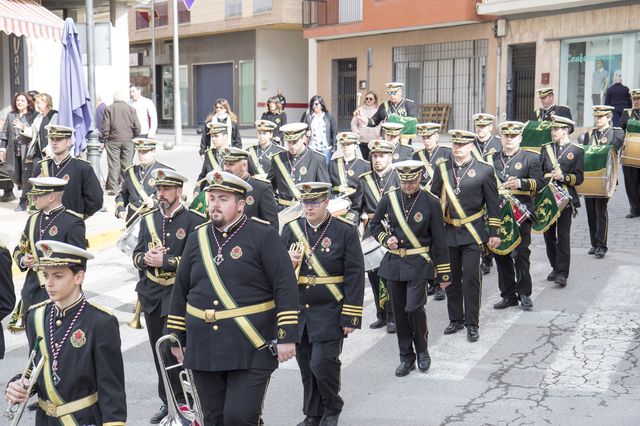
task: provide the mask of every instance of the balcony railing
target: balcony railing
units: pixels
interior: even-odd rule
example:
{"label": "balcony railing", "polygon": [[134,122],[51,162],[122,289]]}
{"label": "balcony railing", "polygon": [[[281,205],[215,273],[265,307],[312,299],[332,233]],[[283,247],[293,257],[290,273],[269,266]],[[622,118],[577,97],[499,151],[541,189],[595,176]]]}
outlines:
{"label": "balcony railing", "polygon": [[340,24],[362,21],[362,0],[303,0],[302,8],[303,18],[302,16],[303,28],[310,28]]}

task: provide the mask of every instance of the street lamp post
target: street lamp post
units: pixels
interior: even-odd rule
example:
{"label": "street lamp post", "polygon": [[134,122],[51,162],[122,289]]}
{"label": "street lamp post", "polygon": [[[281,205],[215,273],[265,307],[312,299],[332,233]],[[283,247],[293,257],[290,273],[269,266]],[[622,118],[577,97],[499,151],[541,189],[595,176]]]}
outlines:
{"label": "street lamp post", "polygon": [[[182,138],[182,124],[181,111],[180,88],[179,63],[179,50],[178,19],[178,0],[173,0],[173,67],[173,95],[174,129],[174,141],[175,145],[180,145]],[[165,145],[165,149],[171,149],[174,145],[171,143]]]}
{"label": "street lamp post", "polygon": [[156,81],[156,51],[155,28],[155,0],[151,0],[150,4],[151,26],[151,59],[152,79],[151,92],[153,104],[157,106]]}

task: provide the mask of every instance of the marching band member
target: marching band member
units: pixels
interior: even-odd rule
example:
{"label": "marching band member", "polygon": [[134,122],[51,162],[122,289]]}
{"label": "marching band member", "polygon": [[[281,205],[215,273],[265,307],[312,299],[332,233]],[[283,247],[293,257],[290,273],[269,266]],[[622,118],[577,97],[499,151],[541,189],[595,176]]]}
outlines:
{"label": "marching band member", "polygon": [[[626,218],[634,218],[640,216],[640,168],[622,165],[622,169],[624,177],[625,190],[630,204],[630,212],[626,216]],[[627,125],[630,120],[640,121],[640,89],[634,89],[630,91],[633,103],[633,108],[625,109],[620,120],[620,127],[625,131],[629,133]]]}
{"label": "marching band member", "polygon": [[[553,121],[553,116],[560,116],[572,120],[572,116],[570,108],[566,106],[556,105],[554,92],[552,88],[542,88],[537,91],[541,105],[541,107],[531,113],[530,120],[541,121]],[[573,133],[573,127],[571,127],[569,133]]]}
{"label": "marching band member", "polygon": [[[508,121],[499,124],[499,130],[501,134],[501,151],[494,154],[488,154],[488,160],[494,167],[499,184],[499,194],[512,196],[525,206],[529,212],[534,212],[533,196],[538,188],[542,188],[544,181],[539,157],[536,153],[520,149],[522,138],[521,134],[524,128],[524,123],[512,121]],[[495,258],[499,277],[498,281],[502,300],[494,305],[494,309],[502,309],[512,306],[517,306],[519,301],[522,309],[530,310],[533,306],[530,296],[532,292],[532,281],[530,273],[530,256],[531,252],[529,248],[531,241],[531,219],[524,220],[519,227],[521,241],[514,251],[504,255],[496,254]]]}
{"label": "marching band member", "polygon": [[391,141],[394,145],[394,151],[392,155],[392,161],[395,162],[408,160],[412,158],[413,154],[413,149],[411,145],[404,145],[401,141],[403,126],[402,124],[391,122],[385,122],[381,124],[381,133],[386,141]]}
{"label": "marching band member", "polygon": [[274,229],[247,217],[244,213],[246,192],[252,189],[246,181],[232,174],[221,171],[211,171],[207,178],[208,209],[211,220],[197,228],[188,238],[181,259],[172,294],[167,326],[169,331],[177,335],[185,351],[184,356],[176,347],[171,350],[185,368],[191,369],[201,404],[204,409],[204,425],[255,425],[259,423],[265,394],[270,377],[277,365],[277,361],[283,362],[295,356],[295,341],[298,335],[298,286],[287,250]]}
{"label": "marching band member", "polygon": [[[151,172],[151,178],[158,198],[159,208],[150,211],[142,216],[138,241],[133,253],[133,265],[140,271],[141,277],[136,286],[136,290],[143,312],[158,378],[158,395],[162,403],[160,410],[151,417],[150,424],[158,424],[168,414],[167,399],[161,376],[160,367],[156,354],[155,345],[158,339],[167,333],[166,324],[172,287],[175,281],[176,271],[180,263],[187,237],[199,225],[205,221],[203,215],[186,209],[181,202],[182,188],[187,179],[169,168],[158,168]],[[177,369],[168,372],[175,389],[180,389]]]}
{"label": "marching band member", "polygon": [[172,169],[156,160],[156,141],[152,139],[136,138],[133,141],[134,147],[138,154],[139,164],[133,165],[125,170],[124,177],[120,192],[116,197],[116,217],[123,219],[128,227],[135,219],[153,208],[153,201],[150,196],[155,192],[154,181],[151,174],[152,171],[159,168]]}
{"label": "marching band member", "polygon": [[[398,176],[392,169],[392,156],[395,146],[391,142],[380,140],[374,140],[369,142],[368,148],[370,153],[371,163],[371,170],[360,175],[355,197],[352,208],[356,211],[359,217],[364,217],[364,238],[372,235],[369,224],[374,215],[382,197],[388,192],[399,188]],[[376,329],[386,327],[388,333],[396,333],[396,325],[386,289],[378,274],[378,268],[367,272],[369,282],[371,286],[375,303],[377,320],[371,324],[369,328]]]}
{"label": "marching band member", "polygon": [[[607,208],[609,198],[605,197],[590,197],[584,196],[587,215],[591,246],[588,255],[594,255],[598,259],[603,258],[608,250],[607,245],[608,215]],[[620,150],[624,142],[625,134],[621,128],[611,126],[612,114],[614,107],[603,105],[595,105],[593,108],[595,127],[584,134],[584,145],[612,145],[615,149],[617,153]]]}
{"label": "marching band member", "polygon": [[[12,264],[11,255],[8,249],[4,245],[0,243],[0,322],[12,311],[16,301],[12,272]],[[0,331],[0,360],[3,359],[5,350],[4,337],[3,331]]]}
{"label": "marching band member", "polygon": [[[368,120],[367,125],[370,127],[375,127],[381,123],[385,122],[391,114],[396,114],[402,117],[417,117],[417,109],[414,101],[404,97],[403,88],[404,90],[404,83],[396,82],[390,82],[385,84],[390,99],[383,102],[378,108],[377,112]],[[356,116],[360,118],[360,111],[356,110]]]}
{"label": "marching band member", "polygon": [[342,132],[337,134],[336,138],[342,149],[342,155],[334,157],[329,164],[329,172],[331,184],[333,185],[332,191],[337,194],[349,194],[350,198],[353,200],[358,183],[359,176],[371,170],[370,162],[356,157],[356,151],[358,148],[358,134],[351,132]]}
{"label": "marching band member", "polygon": [[278,127],[278,124],[267,120],[257,120],[255,124],[257,132],[257,143],[248,147],[247,150],[250,154],[249,161],[249,167],[262,177],[266,177],[269,173],[271,168],[271,161],[273,156],[284,151],[283,147],[273,141],[274,133]]}
{"label": "marching band member", "polygon": [[[84,249],[58,241],[42,240],[37,242],[36,248],[44,254],[39,260],[39,266],[43,271],[49,300],[31,307],[27,327],[27,335],[31,348],[39,337],[37,362],[40,357],[45,357],[44,367],[36,380],[34,389],[38,396],[35,424],[39,426],[50,425],[91,425],[124,426],[127,414],[124,372],[118,319],[100,307],[88,302],[82,290],[87,260],[95,257]],[[29,397],[26,389],[27,383],[20,383],[18,375],[7,386],[4,397],[12,404],[25,402]]]}
{"label": "marching band member", "polygon": [[[300,310],[296,350],[296,358],[300,369],[304,389],[303,412],[306,417],[298,426],[337,425],[344,403],[340,395],[340,355],[345,337],[361,326],[364,291],[364,262],[357,231],[353,225],[345,219],[332,217],[328,210],[330,184],[321,182],[297,183],[305,216],[294,220],[283,227],[282,238],[286,247],[293,247],[288,251],[295,269],[299,265],[298,283]],[[301,245],[301,250],[294,250],[295,244]]]}
{"label": "marching band member", "polygon": [[580,201],[575,186],[580,185],[584,179],[584,146],[570,142],[569,135],[576,124],[570,119],[557,114],[552,117],[551,126],[551,132],[552,142],[541,146],[541,161],[545,180],[553,181],[560,185],[568,191],[572,199],[569,207],[564,209],[558,218],[544,234],[547,256],[553,270],[547,276],[547,281],[552,281],[561,286],[566,286],[570,268],[570,232],[572,216],[580,205]]}
{"label": "marching band member", "polygon": [[39,259],[36,243],[41,240],[54,240],[64,242],[82,248],[86,247],[86,227],[81,215],[63,206],[64,193],[69,183],[63,179],[53,177],[29,178],[32,185],[31,196],[37,211],[28,218],[19,243],[13,251],[13,260],[22,272],[27,271],[25,281],[21,293],[22,301],[16,309],[16,318],[12,318],[12,322],[19,319],[22,313],[27,313],[30,306],[48,299],[47,292],[45,288],[45,278],[42,272],[36,269]]}
{"label": "marching band member", "polygon": [[248,169],[250,153],[235,147],[224,148],[222,152],[224,171],[231,173],[243,179],[251,185],[252,190],[247,192],[245,198],[245,214],[250,218],[256,218],[266,222],[276,229],[279,229],[279,222],[276,202],[270,182],[255,176],[250,175]]}
{"label": "marching band member", "polygon": [[300,194],[295,184],[305,182],[330,182],[328,170],[324,154],[312,150],[306,146],[308,125],[304,123],[290,123],[279,128],[283,135],[287,150],[273,156],[271,168],[269,172],[268,179],[272,184],[280,210],[293,204]]}
{"label": "marching band member", "polygon": [[44,177],[49,176],[63,179],[68,182],[63,198],[62,203],[66,208],[78,213],[87,219],[103,207],[103,192],[97,177],[90,162],[74,157],[69,153],[72,146],[72,136],[74,128],[51,124],[45,127],[48,131],[49,145],[53,153],[53,157],[41,160],[34,168],[33,177]]}
{"label": "marching band member", "polygon": [[204,159],[201,171],[197,179],[197,183],[194,189],[194,194],[203,190],[207,184],[206,177],[208,173],[214,170],[222,170],[222,166],[223,162],[221,153],[223,148],[229,146],[228,129],[227,124],[213,121],[206,124],[207,128],[208,128],[211,141],[211,145],[209,149],[205,150],[204,155]]}
{"label": "marching band member", "polygon": [[450,282],[451,269],[442,212],[438,198],[420,186],[423,164],[419,161],[409,160],[394,164],[400,181],[400,190],[389,191],[383,196],[371,222],[371,231],[378,241],[389,250],[385,255],[380,266],[379,273],[386,281],[390,294],[396,321],[400,363],[394,372],[397,377],[405,376],[415,369],[416,357],[419,370],[425,373],[430,367],[431,361],[427,345],[428,330],[425,309],[427,280],[437,278],[441,286],[446,287]]}
{"label": "marching band member", "polygon": [[[446,287],[448,311],[450,323],[444,330],[444,334],[453,334],[467,326],[467,340],[474,342],[479,339],[479,318],[481,287],[481,278],[479,267],[482,250],[485,243],[492,247],[496,247],[501,243],[497,233],[500,225],[498,195],[493,167],[488,164],[473,157],[471,153],[476,134],[461,130],[450,130],[452,146],[452,160],[439,159],[431,189],[434,194],[440,194],[444,207],[444,213],[451,263],[451,285]],[[484,211],[486,207],[488,218],[488,243],[485,228]]]}
{"label": "marching band member", "polygon": [[451,155],[451,147],[440,145],[438,143],[440,136],[441,125],[437,123],[422,123],[417,125],[417,133],[422,139],[423,147],[415,152],[412,159],[417,160],[422,162],[425,170],[425,182],[429,182],[433,178],[436,161],[440,158],[444,158],[449,159]]}

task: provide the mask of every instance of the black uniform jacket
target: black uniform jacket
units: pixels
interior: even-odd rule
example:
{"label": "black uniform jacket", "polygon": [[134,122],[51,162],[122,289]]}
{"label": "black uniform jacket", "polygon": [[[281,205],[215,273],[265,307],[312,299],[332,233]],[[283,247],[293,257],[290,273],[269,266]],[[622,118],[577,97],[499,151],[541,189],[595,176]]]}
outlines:
{"label": "black uniform jacket", "polygon": [[24,303],[25,311],[30,305],[38,303],[48,298],[47,293],[40,287],[44,287],[44,278],[41,272],[37,272],[33,269],[22,268],[21,261],[25,254],[33,254],[39,256],[35,244],[41,240],[52,240],[64,242],[84,249],[86,245],[86,227],[81,215],[62,206],[47,213],[39,211],[29,216],[19,243],[13,251],[13,259],[22,272],[27,271],[23,288],[21,294]]}
{"label": "black uniform jacket", "polygon": [[[16,302],[15,292],[12,275],[12,263],[9,251],[2,245],[0,245],[0,321],[10,314]],[[4,339],[4,335],[2,331],[0,331],[0,360],[4,357],[5,348]]]}
{"label": "black uniform jacket", "polygon": [[520,180],[520,188],[512,190],[503,189],[499,189],[499,194],[503,195],[508,193],[512,195],[525,205],[532,214],[534,211],[533,200],[536,192],[541,190],[545,183],[543,177],[542,169],[538,153],[520,149],[513,156],[509,157],[502,152],[494,154],[489,154],[487,157],[490,163],[494,166],[497,181],[499,185],[507,181],[510,177],[514,177]]}
{"label": "black uniform jacket", "polygon": [[401,143],[397,143],[392,156],[392,161],[393,163],[407,160],[411,160],[414,154],[414,150],[411,146]]}
{"label": "black uniform jacket", "polygon": [[[277,338],[279,343],[294,342],[298,334],[298,290],[293,268],[286,248],[273,228],[243,216],[222,233],[208,221],[199,227],[188,238],[181,260],[171,298],[171,308],[167,323],[170,332],[176,333],[186,347],[185,368],[207,371],[225,371],[250,368],[273,369],[277,368],[277,360],[266,347],[258,349],[246,335],[236,319],[218,319],[209,323],[185,311],[187,303],[196,309],[226,311],[224,293],[228,293],[238,307],[245,307],[275,300],[275,309],[244,316],[265,343]],[[223,290],[214,288],[214,282],[210,279],[203,259],[210,259],[207,264],[217,271]],[[220,245],[223,261],[217,266],[214,261]],[[200,249],[199,238],[209,245],[204,255]]]}
{"label": "black uniform jacket", "polygon": [[359,176],[359,182],[353,204],[353,209],[360,215],[363,213],[373,216],[382,197],[388,192],[399,188],[399,181],[398,176],[394,169],[389,168],[384,174],[380,175],[375,171],[366,172]]}
{"label": "black uniform jacket", "polygon": [[323,182],[330,183],[329,175],[324,155],[305,147],[304,151],[294,158],[291,155],[287,150],[273,156],[271,168],[268,175],[268,179],[271,183],[278,199],[292,201],[295,197],[291,187],[300,182]]}
{"label": "black uniform jacket", "polygon": [[544,144],[541,148],[540,156],[545,180],[548,183],[551,179],[550,175],[554,168],[548,149],[554,153],[564,177],[564,182],[556,182],[564,187],[568,191],[572,198],[572,204],[575,208],[580,207],[580,200],[575,187],[581,184],[584,180],[584,145],[568,142],[563,146],[553,143]]}
{"label": "black uniform jacket", "polygon": [[614,146],[618,154],[624,142],[625,136],[625,132],[622,128],[616,127],[608,127],[601,131],[594,128],[585,133],[584,138],[584,145],[601,144],[608,144]]}
{"label": "black uniform jacket", "polygon": [[252,187],[252,191],[247,192],[245,196],[246,205],[244,210],[246,215],[251,218],[252,217],[268,222],[275,229],[279,229],[278,212],[275,198],[272,187],[270,182],[261,178],[250,177],[246,180]]}
{"label": "black uniform jacket", "polygon": [[[87,302],[82,298],[61,312],[51,301],[46,301],[32,307],[28,318],[27,331],[29,346],[33,346],[36,336],[44,337],[39,346],[41,350],[37,360],[45,351],[48,358],[35,386],[39,398],[58,404],[72,402],[96,393],[98,397],[95,404],[69,415],[68,424],[117,426],[125,424],[127,414],[124,372],[118,319],[103,309]],[[50,339],[50,323],[53,331],[53,341],[62,344],[58,357],[58,365],[57,376],[61,377],[58,385],[54,384],[52,365],[53,354]],[[36,416],[36,425],[61,425],[60,420],[46,415],[39,407]],[[84,309],[77,318],[68,338],[62,341],[80,308]],[[53,321],[50,320],[53,309]]]}
{"label": "black uniform jacket", "polygon": [[[301,341],[306,326],[309,342],[333,340],[343,337],[342,327],[360,328],[362,320],[362,308],[364,293],[364,261],[357,231],[353,225],[342,219],[329,216],[315,230],[307,223],[305,218],[299,218],[287,224],[283,229],[282,238],[286,247],[298,241],[307,241],[304,232],[306,226],[308,238],[308,246],[315,247],[313,254],[328,276],[343,276],[345,281],[332,287],[321,284],[312,285],[299,284],[300,311],[297,343]],[[300,277],[321,277],[315,269],[309,267],[306,256],[304,256],[300,270]],[[303,234],[300,240],[294,229]]]}
{"label": "black uniform jacket", "polygon": [[69,156],[58,165],[53,159],[45,159],[36,164],[34,169],[33,176],[49,176],[61,178],[68,181],[63,194],[62,204],[67,208],[81,214],[85,218],[89,217],[101,209],[103,205],[103,190],[90,162]]}
{"label": "black uniform jacket", "polygon": [[486,156],[490,154],[494,154],[502,151],[502,144],[501,140],[498,136],[493,135],[487,141],[481,142],[477,137],[474,141],[474,148],[472,153],[476,158],[478,160],[486,160]]}
{"label": "black uniform jacket", "polygon": [[376,112],[368,121],[368,127],[375,127],[386,120],[389,115],[394,113],[402,116],[417,117],[417,109],[414,101],[406,98],[401,100],[398,104],[394,104],[389,100],[384,101],[378,108]]}
{"label": "black uniform jacket", "polygon": [[264,148],[258,144],[248,147],[247,150],[250,154],[249,159],[249,165],[251,169],[255,170],[255,174],[268,175],[271,169],[271,161],[273,156],[281,152],[285,151],[283,147],[273,142]]}
{"label": "black uniform jacket", "polygon": [[446,146],[437,145],[430,153],[425,147],[415,152],[412,159],[414,160],[423,162],[426,173],[424,177],[424,181],[428,181],[432,178],[434,174],[434,170],[436,162],[439,158],[443,158],[448,159],[451,157],[451,148]]}
{"label": "black uniform jacket", "polygon": [[344,192],[344,188],[351,188],[355,190],[358,185],[359,176],[371,170],[371,166],[369,162],[359,158],[355,158],[347,163],[343,157],[339,157],[332,160],[329,165],[329,174],[333,192],[337,193]]}
{"label": "black uniform jacket", "polygon": [[500,224],[498,191],[493,166],[472,158],[460,167],[456,167],[455,176],[453,169],[455,164],[454,160],[439,160],[436,168],[431,190],[434,194],[438,194],[442,199],[446,196],[444,213],[447,232],[448,244],[453,247],[477,243],[475,238],[465,225],[457,226],[454,222],[462,218],[455,208],[449,195],[445,190],[444,177],[441,171],[440,162],[444,165],[445,172],[452,189],[455,189],[456,176],[461,177],[459,186],[460,194],[455,197],[458,201],[466,217],[478,216],[470,222],[482,242],[487,242],[487,234],[485,230],[485,214],[488,218],[489,237],[497,237]]}
{"label": "black uniform jacket", "polygon": [[[196,227],[205,221],[204,215],[189,210],[181,205],[170,218],[165,218],[160,209],[156,209],[144,215],[141,221],[138,242],[133,253],[134,266],[143,274],[136,286],[136,290],[144,311],[150,313],[161,304],[161,316],[168,315],[171,290],[184,247],[188,237]],[[147,266],[144,261],[144,255],[149,249],[149,245],[154,237],[162,243],[167,250],[163,258],[163,266],[159,268]]]}
{"label": "black uniform jacket", "polygon": [[[449,281],[450,268],[449,255],[442,213],[438,198],[425,189],[421,189],[409,196],[398,189],[387,193],[382,199],[370,224],[371,233],[381,245],[388,248],[388,239],[394,236],[398,239],[398,249],[413,249],[417,247],[411,243],[410,233],[404,230],[410,229],[419,243],[419,247],[429,247],[430,251],[424,255],[417,254],[403,255],[394,254],[387,252],[382,260],[378,273],[383,278],[394,281],[408,281],[434,278],[434,270],[437,270],[440,281]],[[398,217],[396,210],[393,206],[396,201],[402,216]]]}
{"label": "black uniform jacket", "polygon": [[542,121],[552,121],[552,116],[555,115],[561,116],[567,118],[572,119],[572,116],[570,108],[566,106],[554,105],[547,109],[541,107],[532,112],[529,120]]}
{"label": "black uniform jacket", "polygon": [[640,119],[640,109],[630,108],[624,110],[621,116],[619,124],[620,124],[620,128],[622,128],[625,132],[627,129],[627,125],[629,120],[634,120],[639,121]]}
{"label": "black uniform jacket", "polygon": [[145,198],[152,196],[155,192],[154,180],[152,177],[152,171],[161,168],[174,170],[173,168],[156,161],[144,168],[139,164],[131,166],[125,171],[123,181],[120,192],[116,197],[116,209],[115,213],[116,217],[123,211],[127,211],[127,222],[131,217],[135,210],[139,208]]}
{"label": "black uniform jacket", "polygon": [[196,186],[199,190],[203,190],[208,184],[206,180],[206,176],[210,171],[215,170],[223,170],[222,163],[222,157],[215,148],[209,148],[204,153],[204,158],[203,163],[200,174],[198,176]]}

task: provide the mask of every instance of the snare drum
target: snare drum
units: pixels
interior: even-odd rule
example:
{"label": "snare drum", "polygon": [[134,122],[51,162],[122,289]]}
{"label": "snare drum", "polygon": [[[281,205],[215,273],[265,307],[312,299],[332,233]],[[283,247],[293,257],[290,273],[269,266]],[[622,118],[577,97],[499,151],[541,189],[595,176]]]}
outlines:
{"label": "snare drum", "polygon": [[130,226],[126,228],[123,234],[117,242],[117,247],[124,253],[128,256],[132,256],[134,250],[136,246],[137,246],[140,228],[141,216],[138,216]]}
{"label": "snare drum", "polygon": [[615,191],[617,184],[617,156],[615,148],[611,145],[591,145],[585,149],[584,162],[584,180],[582,184],[576,187],[577,194],[589,197],[610,198]]}
{"label": "snare drum", "polygon": [[572,199],[570,193],[561,186],[554,183],[550,181],[549,186],[552,192],[558,209],[558,213],[562,212],[569,204]]}
{"label": "snare drum", "polygon": [[531,218],[532,214],[526,206],[516,198],[512,196],[506,198],[506,202],[510,202],[514,217],[519,227],[525,220]]}
{"label": "snare drum", "polygon": [[351,201],[347,198],[340,197],[329,200],[328,211],[334,216],[342,216],[348,212],[351,205]]}
{"label": "snare drum", "polygon": [[296,203],[284,209],[278,213],[279,225],[279,232],[281,233],[283,228],[285,224],[302,216],[303,209],[301,202],[296,202]]}
{"label": "snare drum", "polygon": [[374,237],[370,236],[365,239],[361,241],[361,247],[364,257],[365,271],[367,272],[372,271],[379,268],[381,262],[387,250],[383,247],[376,241]]}

